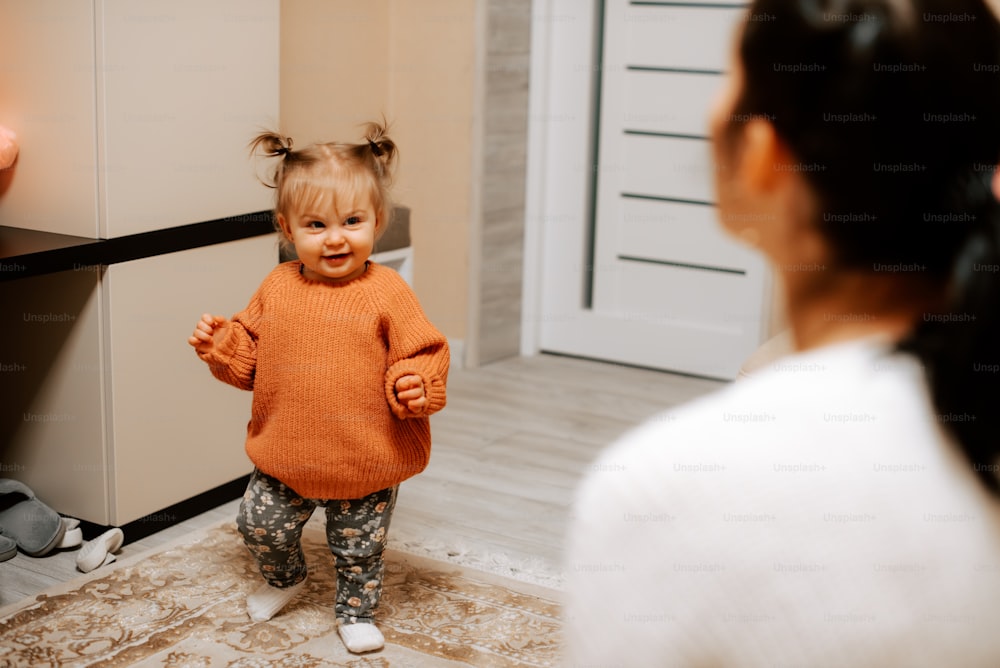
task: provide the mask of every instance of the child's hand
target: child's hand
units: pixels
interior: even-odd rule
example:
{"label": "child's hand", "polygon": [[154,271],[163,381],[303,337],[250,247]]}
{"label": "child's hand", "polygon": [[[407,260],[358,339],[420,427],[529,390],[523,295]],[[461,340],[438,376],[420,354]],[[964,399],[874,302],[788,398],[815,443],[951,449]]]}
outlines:
{"label": "child's hand", "polygon": [[192,336],[188,340],[189,344],[193,346],[198,354],[201,356],[211,353],[214,348],[216,335],[221,334],[228,325],[228,321],[225,317],[219,316],[214,316],[205,312],[198,322]]}
{"label": "child's hand", "polygon": [[420,376],[414,374],[403,376],[396,381],[394,389],[399,402],[407,407],[411,413],[420,414],[424,409],[427,403],[427,399],[425,395],[423,382]]}

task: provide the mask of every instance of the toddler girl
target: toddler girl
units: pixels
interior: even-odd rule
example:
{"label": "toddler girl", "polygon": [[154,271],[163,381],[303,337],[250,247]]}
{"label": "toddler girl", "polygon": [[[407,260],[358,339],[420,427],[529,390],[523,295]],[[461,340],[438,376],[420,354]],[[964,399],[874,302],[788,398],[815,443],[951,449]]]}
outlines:
{"label": "toddler girl", "polygon": [[251,152],[279,159],[270,185],[276,189],[275,219],[284,243],[292,243],[299,259],[279,264],[262,282],[246,309],[229,320],[205,313],[188,341],[219,380],[253,392],[252,413],[247,429],[246,450],[255,467],[237,519],[238,526],[267,583],[247,598],[247,612],[255,622],[270,619],[304,587],[307,570],[300,544],[301,530],[317,506],[325,506],[327,539],[339,574],[335,608],[340,636],[352,653],[380,649],[385,642],[372,617],[381,595],[382,553],[399,483],[425,469],[430,453],[429,416],[445,406],[449,351],[445,337],[428,321],[411,289],[396,272],[369,260],[375,242],[389,222],[390,202],[387,190],[397,149],[380,125],[370,123],[364,144],[324,143],[293,151],[291,140],[274,133],[260,134],[251,144]]}

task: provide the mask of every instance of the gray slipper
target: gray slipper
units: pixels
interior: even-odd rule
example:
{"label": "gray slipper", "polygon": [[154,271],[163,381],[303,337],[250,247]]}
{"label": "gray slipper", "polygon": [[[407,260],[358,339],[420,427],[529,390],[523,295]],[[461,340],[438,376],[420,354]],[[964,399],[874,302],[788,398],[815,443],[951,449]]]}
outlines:
{"label": "gray slipper", "polygon": [[43,556],[56,547],[63,538],[66,528],[60,516],[53,510],[35,497],[30,488],[18,481],[10,479],[0,479],[0,534],[14,540],[19,548],[30,556],[36,557]]}
{"label": "gray slipper", "polygon": [[12,539],[6,536],[0,535],[0,562],[6,561],[14,557],[17,551],[17,543]]}

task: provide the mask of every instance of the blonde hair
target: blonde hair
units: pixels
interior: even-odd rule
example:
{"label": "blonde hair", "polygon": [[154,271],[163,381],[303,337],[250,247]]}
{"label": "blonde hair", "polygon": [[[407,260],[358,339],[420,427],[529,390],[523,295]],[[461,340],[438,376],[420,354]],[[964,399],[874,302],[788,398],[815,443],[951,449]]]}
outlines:
{"label": "blonde hair", "polygon": [[392,205],[390,192],[393,170],[398,157],[397,145],[386,135],[387,129],[385,123],[368,123],[365,127],[364,142],[356,144],[339,142],[316,143],[295,151],[291,138],[269,131],[262,132],[249,143],[251,157],[280,158],[267,180],[261,179],[263,184],[275,189],[275,227],[281,232],[276,219],[279,214],[286,217],[292,212],[320,209],[331,205],[335,207],[341,197],[354,202],[361,193],[369,195],[376,215],[376,239],[383,234],[390,220]]}

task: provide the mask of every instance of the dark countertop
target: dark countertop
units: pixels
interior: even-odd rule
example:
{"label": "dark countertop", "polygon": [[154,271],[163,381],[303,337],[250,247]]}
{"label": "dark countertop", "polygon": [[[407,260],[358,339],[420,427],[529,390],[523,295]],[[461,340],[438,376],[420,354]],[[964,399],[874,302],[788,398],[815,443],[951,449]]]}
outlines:
{"label": "dark countertop", "polygon": [[101,240],[4,226],[0,226],[0,259],[15,258],[19,256],[35,254],[95,243]]}
{"label": "dark countertop", "polygon": [[[215,220],[109,239],[97,239],[30,230],[0,225],[0,282],[65,271],[87,269],[100,265],[107,265],[273,233],[274,229],[272,211],[266,210]],[[382,237],[376,242],[375,253],[410,246],[409,211],[408,207],[396,206],[393,212],[393,220]]]}
{"label": "dark countertop", "polygon": [[0,225],[0,282],[63,271],[117,263],[267,234],[274,232],[270,210],[110,239],[96,239],[29,230]]}

